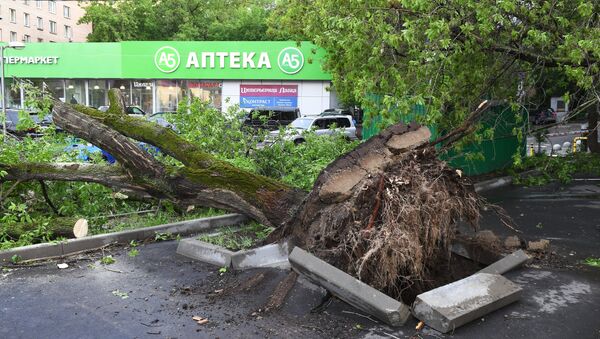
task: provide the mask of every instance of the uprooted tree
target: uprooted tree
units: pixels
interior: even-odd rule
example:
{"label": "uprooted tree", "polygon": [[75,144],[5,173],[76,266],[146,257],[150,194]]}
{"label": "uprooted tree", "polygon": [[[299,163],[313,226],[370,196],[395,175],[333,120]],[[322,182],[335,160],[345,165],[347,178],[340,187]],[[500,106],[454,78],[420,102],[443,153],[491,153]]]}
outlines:
{"label": "uprooted tree", "polygon": [[[474,129],[476,117],[487,108],[487,104],[481,105],[463,126],[434,143],[429,141],[431,135],[428,129],[414,124],[392,126],[332,163],[322,171],[311,192],[304,192],[272,179],[239,169],[206,153],[196,145],[186,141],[170,129],[142,119],[131,117],[124,113],[124,100],[119,90],[114,89],[109,92],[110,108],[105,112],[83,106],[65,104],[55,99],[53,117],[55,124],[72,134],[88,141],[114,155],[118,165],[81,164],[77,163],[50,164],[30,163],[0,166],[8,174],[0,180],[23,181],[35,180],[78,181],[99,183],[136,198],[167,199],[183,207],[191,205],[213,207],[244,214],[266,225],[277,227],[268,240],[273,241],[287,238],[373,286],[399,297],[402,289],[427,278],[430,269],[448,255],[448,244],[452,240],[456,223],[461,219],[477,224],[481,202],[467,179],[438,159],[434,144],[447,145]],[[160,162],[139,146],[139,141],[158,147],[163,153],[179,161],[181,166],[171,166]]]}

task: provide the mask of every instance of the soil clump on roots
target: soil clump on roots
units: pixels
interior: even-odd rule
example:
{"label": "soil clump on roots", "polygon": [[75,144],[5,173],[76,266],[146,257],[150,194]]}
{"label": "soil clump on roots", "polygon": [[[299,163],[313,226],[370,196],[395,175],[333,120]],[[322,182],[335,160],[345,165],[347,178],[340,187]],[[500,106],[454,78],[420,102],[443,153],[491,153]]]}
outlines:
{"label": "soil clump on roots", "polygon": [[410,303],[418,293],[449,282],[449,278],[458,279],[474,272],[477,268],[476,264],[461,262],[450,255],[450,245],[456,234],[456,226],[459,221],[466,221],[476,230],[484,201],[478,196],[469,180],[437,158],[438,154],[433,147],[419,148],[393,155],[393,160],[371,175],[367,175],[351,190],[352,194],[343,201],[335,201],[313,214],[309,229],[301,235],[296,234],[297,242],[316,255],[355,277],[393,297]]}

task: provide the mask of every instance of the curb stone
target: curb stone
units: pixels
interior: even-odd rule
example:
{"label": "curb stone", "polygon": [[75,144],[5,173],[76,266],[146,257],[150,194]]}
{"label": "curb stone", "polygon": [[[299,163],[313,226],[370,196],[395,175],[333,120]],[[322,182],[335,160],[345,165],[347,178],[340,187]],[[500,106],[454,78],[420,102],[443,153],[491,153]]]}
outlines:
{"label": "curb stone", "polygon": [[37,244],[16,248],[4,251],[0,251],[0,264],[9,263],[14,255],[18,255],[21,261],[46,259],[60,257],[74,254],[99,248],[109,244],[128,243],[132,240],[139,241],[155,237],[155,232],[185,235],[210,230],[224,226],[242,223],[248,220],[245,216],[238,214],[227,214],[222,216],[208,217],[160,225],[144,228],[104,234],[97,235],[76,239],[71,239],[61,242]]}

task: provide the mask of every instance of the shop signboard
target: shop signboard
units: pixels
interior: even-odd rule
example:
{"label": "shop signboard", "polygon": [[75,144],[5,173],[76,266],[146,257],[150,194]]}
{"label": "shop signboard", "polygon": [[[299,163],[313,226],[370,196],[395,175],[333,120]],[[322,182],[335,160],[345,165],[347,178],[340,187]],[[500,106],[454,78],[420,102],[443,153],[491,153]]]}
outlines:
{"label": "shop signboard", "polygon": [[242,85],[240,87],[240,107],[243,108],[271,107],[298,107],[298,85]]}
{"label": "shop signboard", "polygon": [[331,80],[331,76],[322,70],[321,66],[326,52],[309,42],[298,43],[291,41],[199,41],[127,41],[112,43],[28,43],[23,50],[7,49],[5,58],[7,75],[26,78],[44,78],[131,79],[173,79],[240,80],[249,79],[272,80]]}

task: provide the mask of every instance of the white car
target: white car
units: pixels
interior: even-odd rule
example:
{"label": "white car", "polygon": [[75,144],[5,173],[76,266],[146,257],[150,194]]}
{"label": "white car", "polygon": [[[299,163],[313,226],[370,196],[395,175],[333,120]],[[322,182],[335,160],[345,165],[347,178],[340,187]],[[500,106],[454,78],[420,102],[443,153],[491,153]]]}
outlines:
{"label": "white car", "polygon": [[[303,136],[304,131],[312,130],[317,135],[331,135],[338,131],[342,133],[348,140],[357,140],[356,129],[352,116],[340,115],[334,115],[330,116],[307,116],[298,118],[291,123],[286,130],[285,135],[283,139],[292,141],[297,144],[301,143],[305,141],[304,134]],[[265,143],[272,143],[279,135],[279,131],[274,131],[269,134],[269,140]]]}

